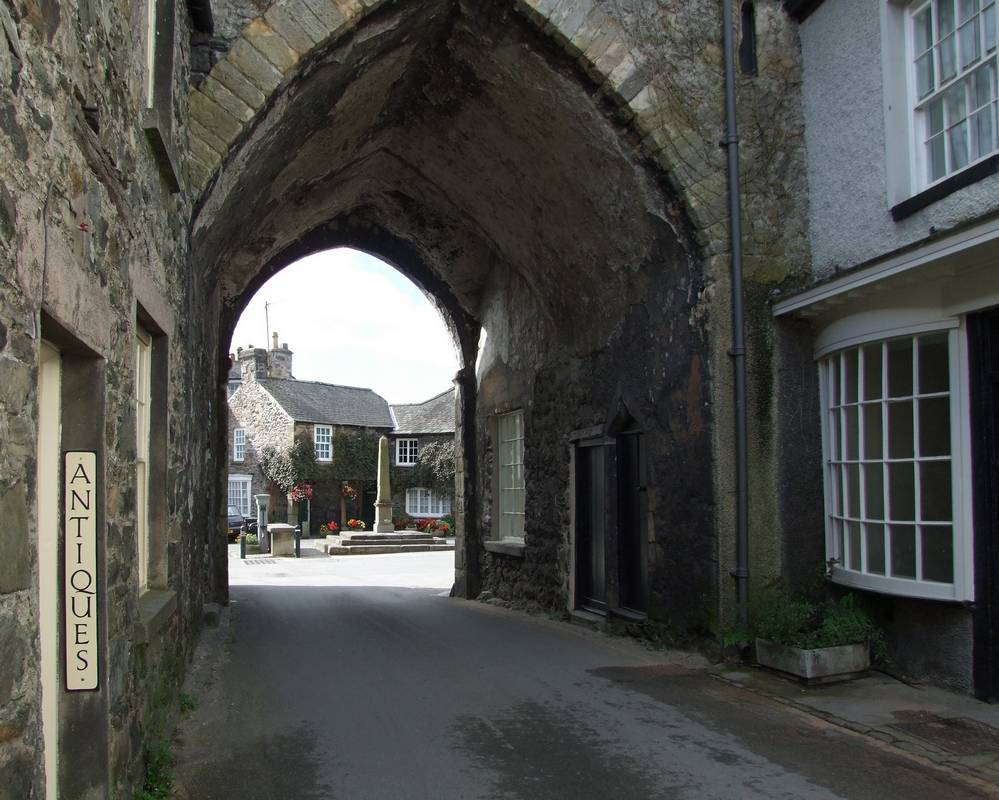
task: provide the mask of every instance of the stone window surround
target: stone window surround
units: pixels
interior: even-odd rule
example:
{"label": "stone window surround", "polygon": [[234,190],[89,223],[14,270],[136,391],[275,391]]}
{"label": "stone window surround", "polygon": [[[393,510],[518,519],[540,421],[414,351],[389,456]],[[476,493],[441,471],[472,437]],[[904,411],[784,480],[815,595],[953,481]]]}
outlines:
{"label": "stone window surround", "polygon": [[409,467],[415,466],[418,460],[419,446],[419,442],[418,438],[409,437],[405,438],[400,438],[396,440],[396,457],[395,462],[396,466]]}
{"label": "stone window surround", "polygon": [[141,302],[137,298],[135,316],[137,329],[140,325],[150,338],[150,397],[149,424],[148,499],[147,581],[140,594],[152,589],[168,589],[167,550],[168,541],[166,495],[168,464],[167,444],[169,440],[168,391],[169,383],[169,332],[172,328],[172,316],[160,323],[161,316],[149,310],[158,304]]}
{"label": "stone window surround", "polygon": [[313,432],[313,436],[316,460],[320,462],[328,462],[332,460],[332,425],[327,425],[315,424]]}
{"label": "stone window surround", "polygon": [[[886,142],[907,142],[907,147],[886,147],[886,177],[891,216],[896,222],[904,219],[951,194],[999,171],[999,155],[995,148],[958,170],[952,171],[931,182],[924,178],[926,158],[922,124],[918,117],[917,107],[926,103],[926,98],[921,102],[916,98],[913,17],[913,12],[936,0],[917,0],[911,3],[887,1],[881,5],[883,95]],[[989,59],[984,57],[977,62],[979,66]],[[994,51],[991,59],[997,60]]]}
{"label": "stone window surround", "polygon": [[[508,412],[492,416],[490,428],[494,436],[495,448],[495,466],[493,479],[494,491],[494,522],[493,539],[499,541],[522,541],[524,536],[525,511],[511,508],[511,498],[516,491],[526,495],[526,475],[522,476],[521,486],[503,487],[503,470],[519,466],[523,471],[525,438],[524,431],[524,409],[514,409]],[[503,440],[503,429],[507,420],[513,420],[515,425],[518,417],[521,435],[508,440]],[[515,453],[512,461],[508,465],[503,462],[503,443],[519,442],[519,452]],[[509,525],[503,525],[503,518],[519,517],[519,526],[516,520]]]}
{"label": "stone window surround", "polygon": [[175,60],[176,0],[146,0],[144,32],[145,36],[144,49],[146,74],[144,84],[144,108],[141,124],[154,153],[161,173],[171,192],[180,192],[180,177],[179,162],[174,143],[174,68]]}

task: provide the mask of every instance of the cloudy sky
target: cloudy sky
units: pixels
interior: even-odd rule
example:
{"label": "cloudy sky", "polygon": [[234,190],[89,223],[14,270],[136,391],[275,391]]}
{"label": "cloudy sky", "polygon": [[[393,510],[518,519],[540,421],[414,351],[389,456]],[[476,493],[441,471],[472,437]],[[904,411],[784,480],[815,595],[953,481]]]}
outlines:
{"label": "cloudy sky", "polygon": [[264,303],[269,302],[269,326],[293,352],[293,374],[299,379],[371,388],[391,403],[421,402],[449,388],[458,366],[457,355],[440,315],[416,286],[390,266],[366,254],[343,248],[310,256],[285,268],[263,285],[245,309],[235,329],[230,351],[234,353],[237,347],[264,346],[266,338]]}

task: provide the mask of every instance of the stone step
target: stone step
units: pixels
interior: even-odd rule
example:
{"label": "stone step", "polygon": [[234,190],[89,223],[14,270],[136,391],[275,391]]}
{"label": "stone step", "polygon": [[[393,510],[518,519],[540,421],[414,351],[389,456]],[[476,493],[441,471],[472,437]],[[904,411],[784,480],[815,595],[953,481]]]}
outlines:
{"label": "stone step", "polygon": [[327,551],[328,555],[349,555],[382,554],[439,551],[453,551],[456,547],[452,544],[443,543],[431,544],[416,544],[384,543],[386,544],[332,545],[328,546]]}
{"label": "stone step", "polygon": [[443,543],[443,538],[422,534],[414,534],[396,533],[394,534],[355,534],[347,536],[341,535],[341,544],[367,544],[390,543]]}

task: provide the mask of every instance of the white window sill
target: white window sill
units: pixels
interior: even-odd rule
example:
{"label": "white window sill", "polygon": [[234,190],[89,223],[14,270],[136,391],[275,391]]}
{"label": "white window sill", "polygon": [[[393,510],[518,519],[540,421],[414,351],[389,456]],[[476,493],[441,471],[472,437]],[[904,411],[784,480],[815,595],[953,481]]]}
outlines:
{"label": "white window sill", "polygon": [[410,463],[406,463],[396,462],[395,466],[402,467],[414,467],[416,466],[415,462]]}
{"label": "white window sill", "polygon": [[961,597],[955,584],[938,583],[927,581],[919,581],[860,573],[834,566],[830,579],[834,583],[848,587],[890,595],[933,600],[960,602],[970,598]]}
{"label": "white window sill", "polygon": [[526,548],[525,539],[517,537],[505,537],[500,540],[488,540],[483,543],[486,551],[498,554],[514,557],[523,558],[525,553]]}

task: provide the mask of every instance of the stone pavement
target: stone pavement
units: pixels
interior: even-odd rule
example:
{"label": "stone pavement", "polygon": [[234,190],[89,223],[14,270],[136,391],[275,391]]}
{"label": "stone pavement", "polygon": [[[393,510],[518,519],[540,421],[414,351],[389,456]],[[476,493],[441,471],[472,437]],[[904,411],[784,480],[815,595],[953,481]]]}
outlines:
{"label": "stone pavement", "polygon": [[907,684],[877,672],[856,681],[831,686],[807,688],[758,668],[724,666],[711,670],[719,679],[782,703],[843,728],[869,737],[965,776],[971,776],[999,787],[999,707],[933,687]]}

